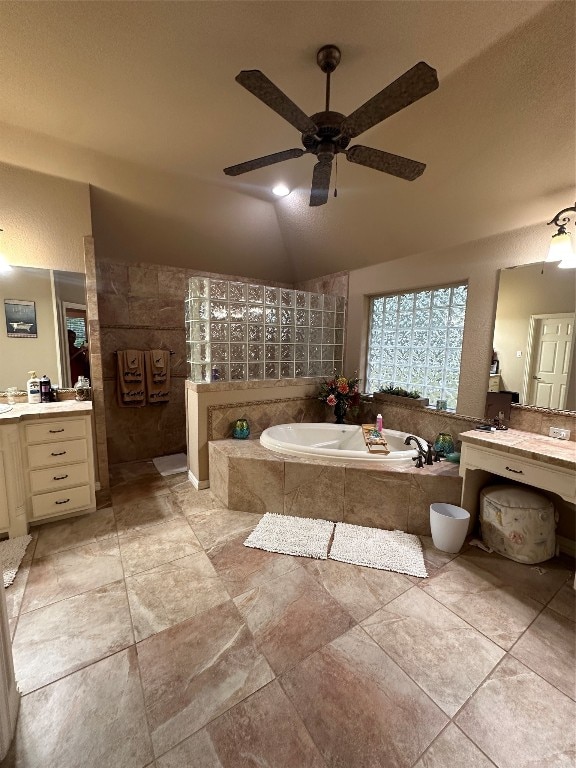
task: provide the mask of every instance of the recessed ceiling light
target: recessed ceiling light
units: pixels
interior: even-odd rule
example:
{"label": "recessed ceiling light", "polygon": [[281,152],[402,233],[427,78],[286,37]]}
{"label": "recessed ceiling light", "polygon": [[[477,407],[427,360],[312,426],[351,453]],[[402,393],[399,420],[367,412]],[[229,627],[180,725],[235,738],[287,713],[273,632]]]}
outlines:
{"label": "recessed ceiling light", "polygon": [[288,195],[291,192],[285,184],[277,184],[272,190],[273,194],[280,197]]}

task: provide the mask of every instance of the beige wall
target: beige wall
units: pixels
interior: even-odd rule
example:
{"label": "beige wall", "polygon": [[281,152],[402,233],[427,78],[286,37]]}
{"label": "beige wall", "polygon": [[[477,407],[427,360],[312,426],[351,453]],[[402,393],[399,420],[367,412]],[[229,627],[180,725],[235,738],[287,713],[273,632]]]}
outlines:
{"label": "beige wall", "polygon": [[0,162],[0,226],[3,230],[0,247],[11,264],[16,265],[84,272],[83,237],[91,233],[90,201],[88,185],[9,165]]}
{"label": "beige wall", "polygon": [[[494,347],[498,355],[502,380],[501,389],[522,392],[528,340],[528,332],[531,315],[540,314],[575,313],[576,282],[574,272],[558,269],[557,263],[543,265],[539,264],[501,271],[495,324]],[[518,350],[522,356],[517,358]]]}
{"label": "beige wall", "polygon": [[[45,372],[53,383],[58,383],[56,333],[52,293],[51,274],[47,269],[16,269],[0,276],[0,312],[2,313],[0,331],[0,392],[13,385],[25,391],[28,378],[28,371],[35,370],[40,378]],[[8,338],[4,313],[4,299],[26,300],[35,302],[36,316],[38,334],[37,338]]]}
{"label": "beige wall", "polygon": [[546,257],[551,232],[543,224],[468,243],[449,249],[414,255],[400,260],[350,272],[347,337],[345,356],[346,370],[359,369],[361,377],[365,376],[365,349],[368,326],[368,296],[436,286],[459,281],[468,281],[469,287],[462,356],[460,387],[457,411],[465,415],[483,417],[491,356],[499,269],[539,261]]}

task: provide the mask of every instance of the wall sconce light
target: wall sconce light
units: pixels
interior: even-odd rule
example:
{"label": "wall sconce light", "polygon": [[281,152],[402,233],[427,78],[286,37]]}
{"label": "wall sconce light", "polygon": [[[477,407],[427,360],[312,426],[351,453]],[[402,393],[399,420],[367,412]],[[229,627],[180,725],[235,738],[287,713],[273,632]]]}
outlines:
{"label": "wall sconce light", "polygon": [[[5,255],[0,251],[0,274],[6,273],[12,270],[12,268],[7,259]],[[0,228],[0,233],[4,232]]]}
{"label": "wall sconce light", "polygon": [[568,212],[576,212],[576,202],[574,206],[564,209],[557,213],[553,219],[547,225],[553,224],[559,229],[552,237],[552,238],[546,262],[559,262],[558,267],[563,269],[576,268],[576,256],[572,246],[570,233],[566,231],[566,225],[572,220],[567,216],[563,216]]}

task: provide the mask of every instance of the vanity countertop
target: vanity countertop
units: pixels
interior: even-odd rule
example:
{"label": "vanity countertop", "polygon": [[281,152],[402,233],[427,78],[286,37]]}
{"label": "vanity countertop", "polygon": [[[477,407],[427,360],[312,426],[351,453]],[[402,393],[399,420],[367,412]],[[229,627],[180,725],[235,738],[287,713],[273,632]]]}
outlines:
{"label": "vanity countertop", "polygon": [[79,415],[85,415],[92,412],[92,401],[87,401],[66,400],[61,402],[33,404],[25,403],[16,403],[12,405],[11,410],[0,414],[0,424],[13,423],[25,420],[33,420],[49,418],[56,418],[60,416]]}
{"label": "vanity countertop", "polygon": [[462,433],[458,436],[462,442],[486,448],[494,449],[511,454],[546,463],[546,464],[574,470],[576,466],[576,442],[556,439],[543,435],[511,429],[499,431],[489,432],[473,430]]}

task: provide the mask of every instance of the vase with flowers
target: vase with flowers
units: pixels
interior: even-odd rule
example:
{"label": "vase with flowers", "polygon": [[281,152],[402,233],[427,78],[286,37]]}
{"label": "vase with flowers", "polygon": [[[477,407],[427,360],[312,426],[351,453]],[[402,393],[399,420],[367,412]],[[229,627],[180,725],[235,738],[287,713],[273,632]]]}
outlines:
{"label": "vase with flowers", "polygon": [[336,372],[333,378],[322,383],[318,396],[319,399],[330,406],[334,407],[335,421],[336,424],[343,424],[345,416],[349,408],[358,406],[360,398],[359,389],[358,385],[360,380],[356,375],[350,379],[341,374],[337,375]]}

